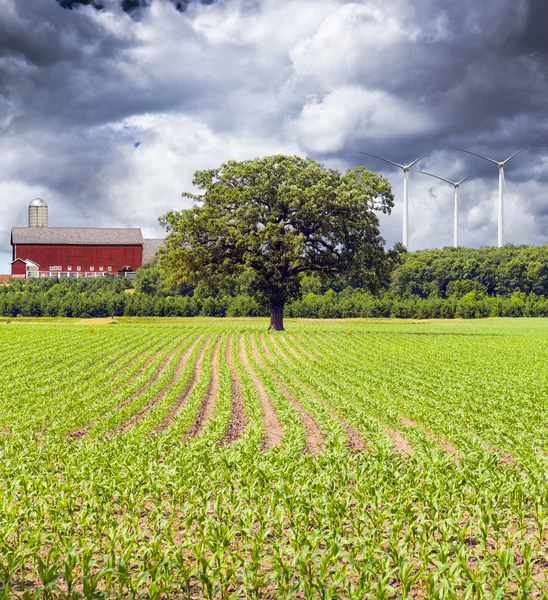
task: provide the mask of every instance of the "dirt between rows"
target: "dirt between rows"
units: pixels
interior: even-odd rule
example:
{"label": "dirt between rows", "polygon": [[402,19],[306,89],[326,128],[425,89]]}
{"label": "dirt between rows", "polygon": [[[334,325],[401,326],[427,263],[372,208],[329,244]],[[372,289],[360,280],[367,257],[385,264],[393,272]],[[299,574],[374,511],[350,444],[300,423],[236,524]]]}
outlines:
{"label": "dirt between rows", "polygon": [[298,351],[297,355],[302,361],[302,356],[298,356],[299,352],[310,360],[316,360],[316,357],[312,354],[301,344],[293,337],[295,336],[288,336],[287,340],[289,343],[289,339],[290,340],[294,348],[299,350]]}
{"label": "dirt between rows", "polygon": [[[373,419],[380,426],[390,439],[394,447],[397,452],[411,456],[416,454],[415,450],[410,442],[399,432],[381,422],[377,419]],[[401,424],[419,428],[438,443],[447,453],[455,457],[459,456],[458,450],[449,443],[418,424],[405,417],[400,418]],[[345,427],[348,435],[351,435],[349,427],[355,429],[339,415],[336,415]],[[277,340],[272,339],[273,343],[278,348]],[[284,340],[285,344],[289,347],[288,341]],[[310,394],[315,394],[310,390],[308,390]],[[289,362],[295,366],[295,365],[290,359]],[[303,350],[301,346],[298,347]],[[332,409],[328,406],[331,411]]]}
{"label": "dirt between rows", "polygon": [[[306,448],[313,454],[318,454],[325,443],[325,439],[317,422],[310,414],[300,403],[295,396],[291,394],[287,388],[279,378],[266,366],[261,357],[257,347],[255,337],[251,335],[251,344],[254,357],[257,361],[268,373],[276,382],[281,392],[289,401],[292,406],[299,414],[305,430]],[[260,336],[263,343],[263,348],[267,346],[264,343],[264,338]]]}
{"label": "dirt between rows", "polygon": [[[211,338],[211,334],[204,343],[195,360],[194,366],[191,377],[184,390],[175,403],[169,410],[163,420],[155,429],[155,433],[161,433],[167,429],[190,395],[200,375],[203,361],[207,346],[207,341]],[[179,377],[185,365],[197,344],[203,337],[203,333],[196,340],[190,348],[186,351],[181,360],[181,370],[177,376]]]}
{"label": "dirt between rows", "polygon": [[[148,367],[156,358],[171,342],[171,340],[169,340],[161,347],[159,351],[155,353],[148,359],[145,362],[142,366],[128,381],[125,385],[129,384],[138,378]],[[122,373],[130,367],[137,361],[140,359],[141,355],[137,355],[131,362],[119,371],[118,375]],[[114,391],[113,394],[115,394],[122,389],[123,385]],[[182,342],[189,337],[185,336],[181,341]],[[161,366],[165,363],[161,363],[160,368]]]}
{"label": "dirt between rows", "polygon": [[[117,411],[140,395],[150,387],[167,367],[170,359],[176,353],[177,347],[162,361],[152,378],[133,394],[129,397],[121,401],[112,411]],[[147,367],[151,364],[170,342],[167,342],[159,351],[153,354],[137,372],[126,383],[112,391],[111,395],[113,396],[120,392],[123,387],[129,384],[141,375]],[[102,417],[102,415],[89,422],[84,426],[68,434],[71,437],[78,439],[86,435],[92,427],[96,425]],[[115,378],[119,376],[139,359],[141,355],[138,355],[116,373]],[[181,342],[188,338],[186,335]]]}
{"label": "dirt between rows", "polygon": [[[294,378],[294,381],[309,395],[322,403],[341,424],[345,430],[348,440],[347,444],[350,449],[355,450],[364,450],[368,447],[355,427],[349,423],[346,419],[336,412],[331,406],[312,390],[305,385],[301,380]],[[283,353],[276,338],[272,337],[271,339],[272,343],[275,347],[277,352],[283,357]],[[295,367],[296,367],[295,363],[285,357],[285,360]],[[263,337],[260,337],[264,346],[266,343]]]}
{"label": "dirt between rows", "polygon": [[264,414],[264,418],[265,436],[263,442],[264,449],[268,449],[280,444],[282,438],[284,434],[281,423],[269,397],[261,381],[251,366],[245,348],[243,334],[240,334],[238,342],[239,344],[239,355],[257,390],[259,398]]}
{"label": "dirt between rows", "polygon": [[[180,376],[191,354],[203,336],[199,335],[179,359],[173,375],[166,387],[161,390],[153,399],[130,418],[129,420],[117,427],[111,435],[111,437],[127,430],[140,420],[142,416],[151,410],[166,394]],[[158,370],[144,389],[148,389],[160,376],[164,372],[177,349],[177,347],[168,357],[163,368]]]}
{"label": "dirt between rows", "polygon": [[244,402],[239,378],[234,363],[232,353],[233,335],[231,332],[228,338],[226,352],[226,359],[231,375],[231,384],[232,412],[229,426],[222,439],[220,444],[229,444],[240,438],[247,425],[247,416],[245,410]]}
{"label": "dirt between rows", "polygon": [[401,417],[400,422],[404,425],[417,428],[423,431],[427,435],[435,440],[443,449],[447,453],[456,457],[460,456],[458,449],[445,440],[441,438],[417,423],[406,417]]}
{"label": "dirt between rows", "polygon": [[200,435],[204,432],[211,417],[218,392],[219,382],[219,352],[221,343],[224,336],[220,335],[215,343],[211,358],[211,376],[209,386],[202,402],[200,412],[195,422],[187,434],[190,436],[196,436]]}

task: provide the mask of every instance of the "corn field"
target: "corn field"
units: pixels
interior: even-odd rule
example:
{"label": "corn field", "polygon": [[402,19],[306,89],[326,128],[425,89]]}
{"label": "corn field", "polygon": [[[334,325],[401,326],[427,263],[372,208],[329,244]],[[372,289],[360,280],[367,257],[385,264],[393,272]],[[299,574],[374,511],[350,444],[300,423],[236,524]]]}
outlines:
{"label": "corn field", "polygon": [[264,320],[175,320],[84,324],[60,322],[0,323],[0,598],[43,599],[71,598],[222,599],[548,598],[548,322],[535,319],[424,323],[373,323],[354,321],[287,321],[287,332],[267,332]]}

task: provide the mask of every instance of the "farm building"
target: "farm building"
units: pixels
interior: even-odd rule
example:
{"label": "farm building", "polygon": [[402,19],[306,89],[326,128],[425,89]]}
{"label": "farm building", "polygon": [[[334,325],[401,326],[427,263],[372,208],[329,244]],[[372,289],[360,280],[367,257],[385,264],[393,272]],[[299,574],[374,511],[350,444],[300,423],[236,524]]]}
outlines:
{"label": "farm building", "polygon": [[40,199],[36,199],[29,204],[29,227],[12,227],[11,234],[12,258],[11,271],[12,277],[50,277],[54,276],[83,277],[98,277],[106,275],[125,275],[133,273],[138,267],[152,259],[163,240],[153,239],[144,239],[139,228],[81,228],[49,227],[47,203]]}

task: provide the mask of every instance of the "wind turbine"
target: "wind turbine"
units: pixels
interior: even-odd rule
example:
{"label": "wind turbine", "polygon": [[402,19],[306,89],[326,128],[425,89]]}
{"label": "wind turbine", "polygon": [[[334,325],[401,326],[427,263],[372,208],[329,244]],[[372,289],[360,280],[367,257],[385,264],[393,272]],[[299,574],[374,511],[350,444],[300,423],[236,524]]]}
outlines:
{"label": "wind turbine", "polygon": [[403,170],[404,177],[404,184],[403,229],[403,245],[408,249],[408,219],[409,197],[409,170],[423,158],[435,149],[437,145],[408,165],[403,165],[381,157],[379,156],[363,152],[358,153],[375,158],[395,166]]}
{"label": "wind turbine", "polygon": [[462,183],[471,177],[474,173],[471,173],[459,181],[455,182],[451,181],[430,173],[422,171],[418,171],[424,174],[435,178],[453,185],[455,193],[454,202],[454,247],[458,247],[458,211],[460,204],[459,188]]}
{"label": "wind turbine", "polygon": [[525,146],[503,161],[499,162],[493,159],[487,157],[464,149],[456,148],[456,150],[476,156],[488,161],[498,166],[499,170],[499,189],[498,212],[498,247],[503,247],[503,241],[504,219],[503,196],[503,190],[505,181],[504,176],[504,168],[507,163],[533,143],[540,136],[538,135]]}

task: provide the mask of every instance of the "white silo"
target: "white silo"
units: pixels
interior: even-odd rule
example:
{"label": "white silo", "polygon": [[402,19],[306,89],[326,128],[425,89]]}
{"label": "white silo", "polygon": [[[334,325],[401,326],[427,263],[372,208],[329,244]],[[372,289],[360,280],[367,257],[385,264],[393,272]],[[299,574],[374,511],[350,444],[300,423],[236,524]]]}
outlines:
{"label": "white silo", "polygon": [[29,227],[48,227],[48,205],[44,200],[40,198],[36,198],[30,202],[29,207]]}

